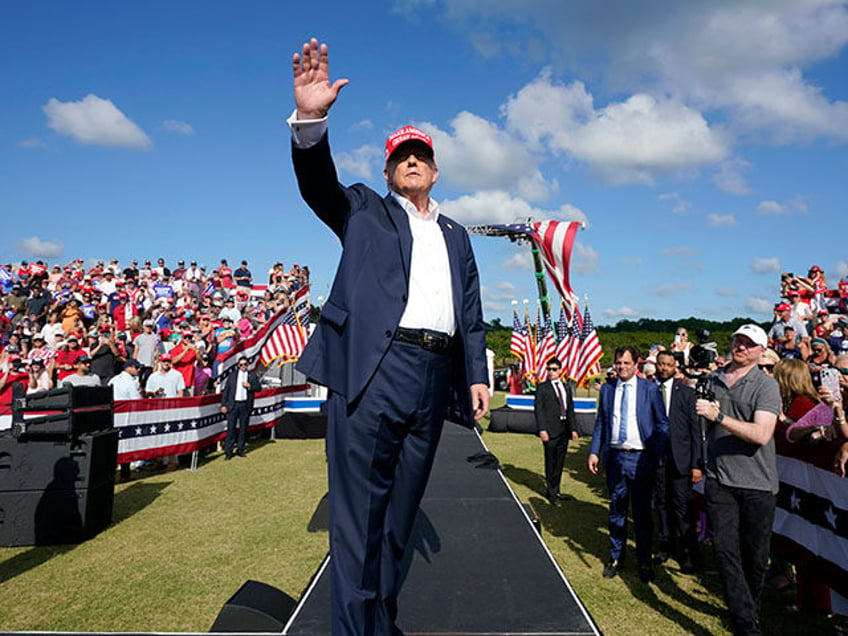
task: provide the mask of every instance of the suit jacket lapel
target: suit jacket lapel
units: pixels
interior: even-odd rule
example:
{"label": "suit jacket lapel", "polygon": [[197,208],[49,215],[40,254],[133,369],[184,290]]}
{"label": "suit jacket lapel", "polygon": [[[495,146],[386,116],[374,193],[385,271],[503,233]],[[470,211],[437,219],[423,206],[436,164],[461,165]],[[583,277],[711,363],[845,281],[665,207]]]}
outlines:
{"label": "suit jacket lapel", "polygon": [[410,226],[406,211],[398,203],[390,193],[384,199],[389,217],[398,232],[399,243],[404,273],[408,284],[411,261],[412,239]]}
{"label": "suit jacket lapel", "polygon": [[461,304],[463,284],[462,284],[460,268],[460,252],[458,231],[455,223],[446,219],[443,214],[439,214],[438,222],[444,237],[448,255],[451,275],[451,284],[455,318],[458,328],[462,312],[457,309]]}

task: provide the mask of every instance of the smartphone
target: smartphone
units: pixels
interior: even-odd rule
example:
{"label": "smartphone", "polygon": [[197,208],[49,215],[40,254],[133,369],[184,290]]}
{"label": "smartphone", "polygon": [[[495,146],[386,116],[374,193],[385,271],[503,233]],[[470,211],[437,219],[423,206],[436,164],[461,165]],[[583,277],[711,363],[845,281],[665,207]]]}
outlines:
{"label": "smartphone", "polygon": [[819,370],[821,386],[825,387],[834,398],[835,399],[839,399],[840,394],[839,381],[839,370],[831,367],[827,367]]}

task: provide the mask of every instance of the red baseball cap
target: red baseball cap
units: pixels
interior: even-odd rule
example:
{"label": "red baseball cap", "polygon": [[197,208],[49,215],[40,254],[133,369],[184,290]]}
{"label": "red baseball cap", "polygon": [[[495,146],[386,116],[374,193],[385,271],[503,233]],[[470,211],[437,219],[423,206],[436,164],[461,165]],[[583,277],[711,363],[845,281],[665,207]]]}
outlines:
{"label": "red baseball cap", "polygon": [[791,310],[791,306],[784,302],[783,302],[776,304],[774,308],[775,311],[787,311]]}
{"label": "red baseball cap", "polygon": [[385,159],[388,160],[398,147],[406,142],[417,141],[422,143],[429,148],[431,155],[435,155],[431,137],[422,131],[412,126],[406,126],[391,134],[386,140],[385,151]]}

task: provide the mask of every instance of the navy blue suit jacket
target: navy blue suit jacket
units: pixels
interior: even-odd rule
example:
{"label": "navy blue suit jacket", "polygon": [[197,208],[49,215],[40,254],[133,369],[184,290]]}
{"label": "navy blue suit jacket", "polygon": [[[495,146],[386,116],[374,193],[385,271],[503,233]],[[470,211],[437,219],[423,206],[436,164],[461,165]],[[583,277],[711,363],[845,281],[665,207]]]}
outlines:
{"label": "navy blue suit jacket", "polygon": [[678,475],[688,475],[693,468],[698,468],[701,455],[701,446],[700,433],[695,408],[696,395],[693,389],[682,382],[673,380],[668,416],[669,424],[669,441],[666,456],[666,461],[672,461]]}
{"label": "navy blue suit jacket", "polygon": [[[645,453],[651,453],[656,463],[664,453],[668,437],[669,425],[659,387],[654,383],[637,377],[636,409],[638,426]],[[602,451],[608,451],[613,427],[614,399],[617,381],[603,384],[598,401],[597,415],[589,453],[601,457]],[[604,452],[603,461],[605,466],[609,458],[609,452]]]}
{"label": "navy blue suit jacket", "polygon": [[[407,303],[412,245],[412,237],[407,214],[391,195],[381,196],[361,183],[348,187],[339,184],[326,133],[319,143],[307,149],[293,148],[293,164],[302,196],[311,209],[341,240],[343,251],[330,294],[324,305],[318,324],[297,365],[306,376],[353,402],[368,384],[389,347]],[[453,395],[463,424],[470,425],[474,422],[469,391],[470,384],[488,383],[485,336],[480,302],[478,273],[467,233],[461,225],[440,214],[438,221],[444,236],[450,264],[457,345],[454,349]]]}

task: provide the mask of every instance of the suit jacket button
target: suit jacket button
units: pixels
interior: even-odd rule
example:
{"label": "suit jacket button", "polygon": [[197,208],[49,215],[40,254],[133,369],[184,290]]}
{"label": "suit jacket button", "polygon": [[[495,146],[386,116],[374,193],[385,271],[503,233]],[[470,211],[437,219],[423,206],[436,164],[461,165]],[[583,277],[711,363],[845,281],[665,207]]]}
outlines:
{"label": "suit jacket button", "polygon": [[405,294],[403,295],[402,296],[402,302],[407,302],[407,295]]}
{"label": "suit jacket button", "polygon": [[392,335],[392,331],[388,330],[385,331],[385,336],[386,338],[390,338]]}

